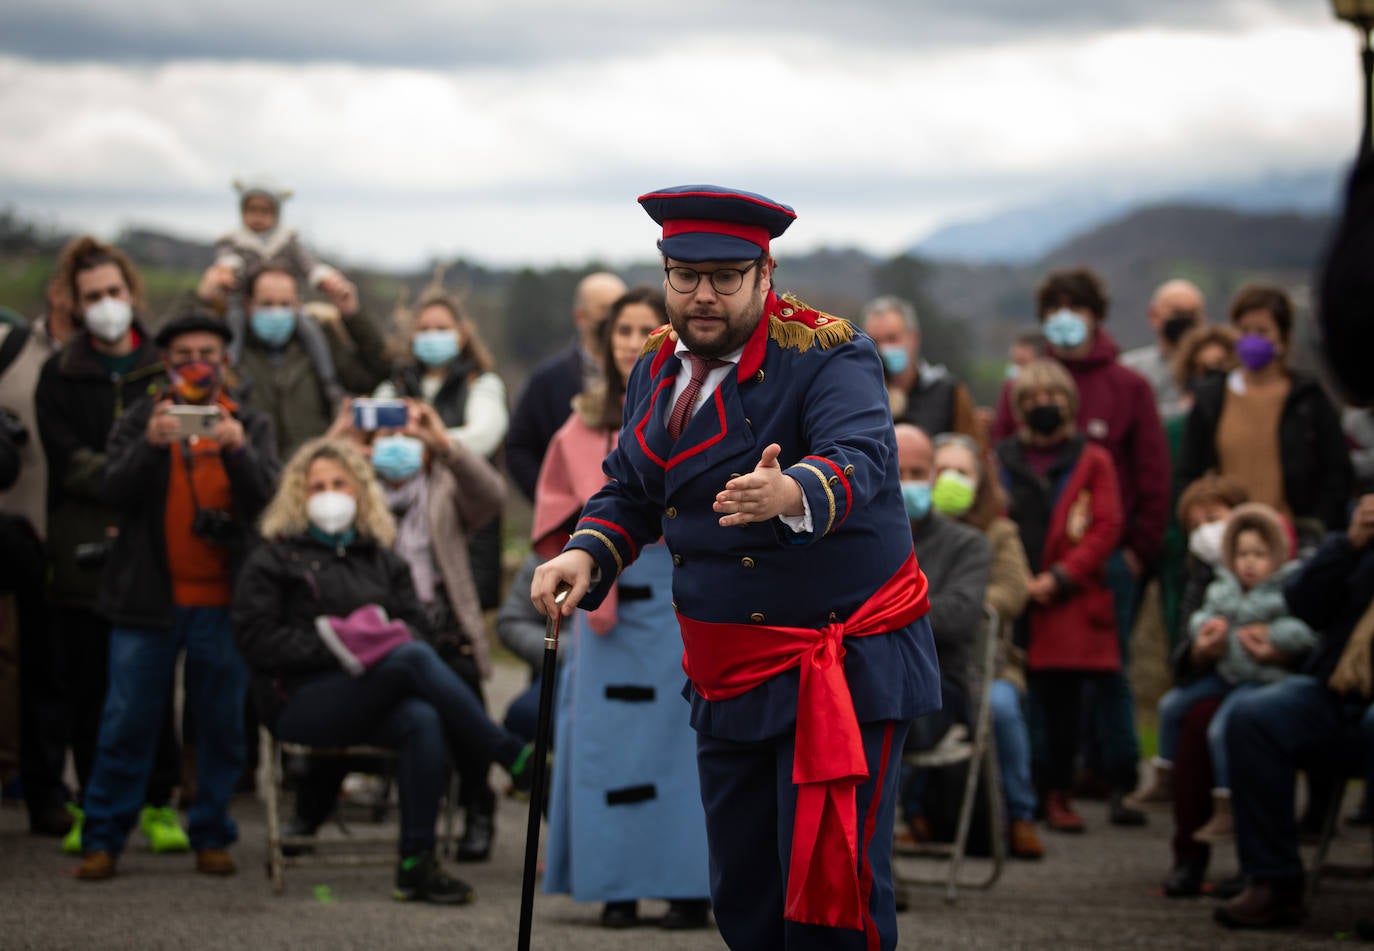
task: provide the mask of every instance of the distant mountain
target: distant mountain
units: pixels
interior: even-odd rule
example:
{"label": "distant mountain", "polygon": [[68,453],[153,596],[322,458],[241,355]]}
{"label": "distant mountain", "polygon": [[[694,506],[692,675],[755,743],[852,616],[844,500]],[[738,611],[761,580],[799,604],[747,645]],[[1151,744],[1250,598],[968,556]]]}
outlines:
{"label": "distant mountain", "polygon": [[1293,174],[1275,174],[1251,181],[1206,183],[1186,188],[1128,196],[1097,193],[1063,195],[973,221],[954,223],[938,230],[913,246],[911,252],[926,257],[975,263],[1028,264],[1049,254],[1055,247],[1081,233],[1150,204],[1195,204],[1257,213],[1288,212],[1327,215],[1335,208],[1344,171],[1334,167]]}

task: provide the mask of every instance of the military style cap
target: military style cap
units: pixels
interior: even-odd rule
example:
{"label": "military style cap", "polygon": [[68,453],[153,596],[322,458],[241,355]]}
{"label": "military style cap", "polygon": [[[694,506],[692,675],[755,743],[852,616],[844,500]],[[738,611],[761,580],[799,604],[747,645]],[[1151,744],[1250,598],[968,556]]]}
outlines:
{"label": "military style cap", "polygon": [[657,190],[640,196],[638,201],[654,221],[663,226],[660,250],[665,256],[688,263],[753,259],[769,251],[770,239],[782,235],[797,216],[791,207],[754,193],[711,185],[685,185]]}
{"label": "military style cap", "polygon": [[177,336],[192,332],[208,332],[220,336],[227,345],[233,338],[232,331],[225,321],[201,310],[191,310],[182,313],[161,327],[154,339],[157,346],[166,349]]}

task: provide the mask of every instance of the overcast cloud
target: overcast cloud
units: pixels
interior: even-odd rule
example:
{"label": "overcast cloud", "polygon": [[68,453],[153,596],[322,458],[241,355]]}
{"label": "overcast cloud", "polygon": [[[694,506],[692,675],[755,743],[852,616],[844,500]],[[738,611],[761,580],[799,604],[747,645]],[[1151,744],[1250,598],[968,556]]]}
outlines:
{"label": "overcast cloud", "polygon": [[943,222],[1083,187],[1129,194],[1331,166],[1351,153],[1359,126],[1355,32],[1332,19],[1325,0],[1198,2],[1129,0],[1092,4],[980,0],[960,4],[702,3],[653,11],[625,0],[581,4],[575,16],[554,3],[396,0],[360,16],[340,16],[338,4],[244,2],[210,9],[164,0],[9,0],[0,16],[0,188],[21,210],[108,232],[125,223],[148,223],[208,237],[234,224],[233,176],[262,171],[297,188],[286,215],[312,243],[356,259],[412,264],[428,253],[458,253],[499,262],[636,258],[652,248],[653,229],[632,201],[640,191],[685,181],[715,181],[759,190],[796,206],[801,217],[785,240],[796,249],[844,243],[893,252]]}

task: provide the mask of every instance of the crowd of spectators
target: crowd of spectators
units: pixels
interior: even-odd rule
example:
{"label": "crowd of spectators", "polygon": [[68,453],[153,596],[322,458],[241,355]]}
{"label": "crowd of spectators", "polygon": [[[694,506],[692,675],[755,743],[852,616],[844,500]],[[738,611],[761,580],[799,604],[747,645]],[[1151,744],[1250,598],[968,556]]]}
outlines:
{"label": "crowd of spectators", "polygon": [[[202,874],[234,873],[232,796],[253,782],[258,722],[282,740],[319,745],[366,743],[396,748],[400,832],[394,894],[407,899],[463,904],[475,893],[435,860],[435,820],[451,763],[465,820],[458,860],[481,863],[490,857],[499,798],[489,766],[500,765],[517,791],[528,784],[538,680],[496,722],[483,691],[494,661],[487,626],[537,673],[544,624],[527,599],[533,567],[561,549],[619,434],[626,381],[649,333],[667,320],[660,294],[600,272],[583,278],[570,304],[574,339],[531,373],[511,412],[502,373],[458,297],[432,286],[385,336],[342,271],[316,261],[280,219],[288,192],[263,183],[239,183],[241,225],[222,240],[197,287],[154,327],[137,268],[118,248],[86,236],[69,243],[54,268],[46,312],[26,326],[0,328],[0,585],[16,619],[19,693],[10,732],[31,829],[81,857],[77,879],[109,879],[135,825],[157,852],[192,852]],[[1294,777],[1303,771],[1316,809],[1323,791],[1374,772],[1371,643],[1374,639],[1374,428],[1367,408],[1339,408],[1319,378],[1293,365],[1298,314],[1282,287],[1249,284],[1228,303],[1226,323],[1209,323],[1203,292],[1186,280],[1163,283],[1145,313],[1155,342],[1123,355],[1108,329],[1108,289],[1090,269],[1050,272],[1033,295],[1038,325],[1015,337],[996,410],[977,408],[968,386],[925,353],[914,306],[894,296],[872,300],[858,320],[878,346],[891,405],[913,547],[929,581],[944,708],[911,724],[906,749],[930,754],[967,744],[981,696],[989,697],[1010,854],[1022,860],[1054,859],[1053,834],[1090,832],[1074,801],[1097,790],[1116,825],[1143,826],[1156,806],[1172,805],[1175,830],[1166,896],[1201,894],[1212,849],[1234,842],[1243,877],[1215,885],[1223,924],[1270,927],[1303,915]],[[547,888],[601,904],[604,926],[637,925],[638,898],[673,898],[664,927],[705,926],[709,875],[671,604],[672,557],[660,545],[644,551],[602,607],[576,619],[559,674]],[[1174,685],[1158,703],[1156,752],[1141,778],[1142,725],[1131,690],[1132,638],[1146,598],[1158,598]],[[288,833],[310,837],[336,808],[345,766],[301,768]],[[915,846],[944,834],[938,784],[925,768],[905,776],[897,836]],[[534,505],[533,549],[512,578],[502,562],[507,480]],[[985,669],[973,646],[989,615],[999,638],[995,670]],[[658,790],[637,813],[617,806],[607,787]]]}

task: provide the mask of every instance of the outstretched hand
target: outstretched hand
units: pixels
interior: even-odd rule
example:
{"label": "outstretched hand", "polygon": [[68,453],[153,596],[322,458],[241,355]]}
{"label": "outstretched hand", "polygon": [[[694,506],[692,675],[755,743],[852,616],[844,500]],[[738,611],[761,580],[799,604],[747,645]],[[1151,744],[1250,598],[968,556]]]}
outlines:
{"label": "outstretched hand", "polygon": [[712,510],[724,515],[718,522],[723,528],[768,520],[781,515],[800,516],[805,512],[801,487],[795,480],[783,473],[777,461],[782,447],[773,442],[764,449],[759,462],[751,473],[731,479],[716,497]]}

